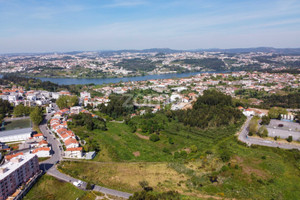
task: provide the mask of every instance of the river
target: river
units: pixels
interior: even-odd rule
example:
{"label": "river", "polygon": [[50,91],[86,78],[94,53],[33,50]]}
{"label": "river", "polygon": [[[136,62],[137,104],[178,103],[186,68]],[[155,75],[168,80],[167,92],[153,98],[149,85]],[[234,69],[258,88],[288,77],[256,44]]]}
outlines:
{"label": "river", "polygon": [[163,79],[178,78],[189,77],[197,74],[204,73],[227,73],[224,71],[217,72],[213,71],[209,71],[211,72],[196,72],[178,73],[153,75],[139,76],[133,77],[113,78],[90,78],[92,79],[85,78],[37,78],[43,81],[50,81],[57,84],[62,85],[83,84],[93,84],[98,85],[112,83],[126,82],[133,81],[141,81],[157,79]]}

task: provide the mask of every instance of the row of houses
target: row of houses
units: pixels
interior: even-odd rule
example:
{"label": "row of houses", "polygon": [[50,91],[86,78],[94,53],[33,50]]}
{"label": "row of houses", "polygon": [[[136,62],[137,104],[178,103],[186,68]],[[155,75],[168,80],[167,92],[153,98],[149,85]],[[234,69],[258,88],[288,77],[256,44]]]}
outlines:
{"label": "row of houses", "polygon": [[67,116],[71,113],[69,109],[62,109],[54,114],[53,118],[50,121],[50,126],[51,130],[57,134],[60,139],[64,144],[65,148],[64,155],[64,157],[71,158],[82,158],[83,154],[83,149],[80,145],[77,139],[75,134],[70,130],[68,129],[67,122],[71,120]]}

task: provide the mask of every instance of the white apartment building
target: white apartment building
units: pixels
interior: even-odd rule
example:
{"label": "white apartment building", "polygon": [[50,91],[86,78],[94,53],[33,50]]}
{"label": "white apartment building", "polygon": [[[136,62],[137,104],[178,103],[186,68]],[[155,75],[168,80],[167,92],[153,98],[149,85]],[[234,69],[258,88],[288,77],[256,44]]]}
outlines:
{"label": "white apartment building", "polygon": [[18,156],[12,158],[0,167],[0,200],[4,200],[15,192],[18,187],[25,183],[39,171],[39,167],[38,158],[37,156],[32,154],[27,154],[29,155],[16,155]]}

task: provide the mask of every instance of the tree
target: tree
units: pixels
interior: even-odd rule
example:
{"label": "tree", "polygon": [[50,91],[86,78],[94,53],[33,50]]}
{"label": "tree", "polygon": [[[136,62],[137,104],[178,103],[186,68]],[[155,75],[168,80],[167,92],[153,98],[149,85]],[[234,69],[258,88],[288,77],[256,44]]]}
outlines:
{"label": "tree", "polygon": [[7,114],[11,111],[12,107],[10,103],[6,100],[0,99],[0,122],[2,123],[1,121],[4,119]]}
{"label": "tree", "polygon": [[30,107],[25,106],[22,104],[18,104],[20,105],[15,106],[13,110],[13,114],[15,117],[28,116],[30,113]]}
{"label": "tree", "polygon": [[93,190],[93,186],[95,186],[89,182],[87,182],[86,189],[87,190]]}
{"label": "tree", "polygon": [[268,135],[268,131],[266,127],[265,126],[261,126],[258,130],[257,134],[259,135],[257,136],[263,137],[267,137]]}
{"label": "tree", "polygon": [[293,137],[292,136],[288,136],[287,140],[288,142],[292,142],[293,141]]}
{"label": "tree", "polygon": [[60,109],[65,108],[70,108],[70,107],[78,105],[79,101],[77,96],[71,96],[63,95],[59,97],[56,101],[56,103]]}
{"label": "tree", "polygon": [[43,118],[43,109],[39,107],[35,107],[31,113],[30,112],[30,117],[32,121],[35,125],[38,125],[42,122]]}
{"label": "tree", "polygon": [[279,107],[273,107],[270,109],[268,114],[271,119],[277,119],[279,118],[281,114],[288,114],[287,110],[283,108]]}
{"label": "tree", "polygon": [[249,128],[249,133],[253,134],[252,135],[257,133],[258,129],[258,120],[257,119],[253,117],[249,123],[248,130]]}
{"label": "tree", "polygon": [[265,116],[262,117],[262,119],[261,124],[264,125],[269,125],[270,121],[270,117],[265,115]]}

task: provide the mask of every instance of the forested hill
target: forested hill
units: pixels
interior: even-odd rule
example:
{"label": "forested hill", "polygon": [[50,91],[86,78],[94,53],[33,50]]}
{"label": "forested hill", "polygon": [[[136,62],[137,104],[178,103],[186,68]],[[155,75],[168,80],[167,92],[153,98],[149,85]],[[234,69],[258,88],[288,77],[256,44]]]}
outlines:
{"label": "forested hill", "polygon": [[214,127],[218,127],[233,124],[237,124],[244,117],[242,113],[236,107],[233,102],[231,97],[215,90],[206,90],[203,95],[199,97],[191,109],[186,110],[182,110],[174,112],[180,122],[184,123],[186,125],[195,126],[201,128]]}

